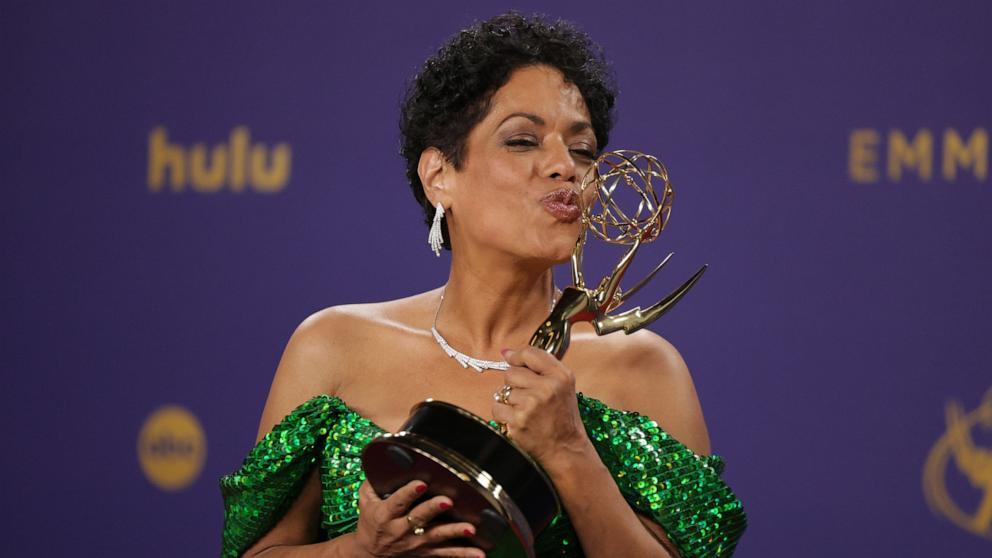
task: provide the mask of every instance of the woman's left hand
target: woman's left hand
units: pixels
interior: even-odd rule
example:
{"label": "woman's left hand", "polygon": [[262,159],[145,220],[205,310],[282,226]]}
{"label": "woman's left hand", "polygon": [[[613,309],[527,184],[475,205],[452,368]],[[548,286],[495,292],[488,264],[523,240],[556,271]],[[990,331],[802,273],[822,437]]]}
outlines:
{"label": "woman's left hand", "polygon": [[505,403],[497,401],[493,404],[493,417],[497,422],[505,424],[513,441],[547,468],[553,463],[585,453],[592,448],[578,411],[574,374],[555,357],[540,349],[530,346],[517,350],[505,350],[502,355],[511,366],[505,373],[505,384],[511,388]]}

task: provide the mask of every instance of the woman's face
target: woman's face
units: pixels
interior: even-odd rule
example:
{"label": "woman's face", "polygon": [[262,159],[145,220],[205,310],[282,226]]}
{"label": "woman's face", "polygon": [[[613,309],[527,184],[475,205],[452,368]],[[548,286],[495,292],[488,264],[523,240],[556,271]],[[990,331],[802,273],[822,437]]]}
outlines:
{"label": "woman's face", "polygon": [[582,95],[576,86],[565,82],[560,71],[550,66],[540,65],[520,68],[513,72],[508,82],[494,94],[488,115],[469,132],[462,168],[451,172],[448,188],[451,198],[449,225],[454,250],[471,252],[491,250],[526,260],[559,262],[568,259],[582,226],[577,194],[579,183],[597,153],[596,139]]}

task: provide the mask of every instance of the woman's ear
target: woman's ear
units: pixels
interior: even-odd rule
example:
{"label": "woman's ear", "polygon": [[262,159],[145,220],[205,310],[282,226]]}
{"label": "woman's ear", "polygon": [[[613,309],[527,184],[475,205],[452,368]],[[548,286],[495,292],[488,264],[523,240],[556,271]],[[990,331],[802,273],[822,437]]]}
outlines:
{"label": "woman's ear", "polygon": [[418,166],[418,174],[422,184],[425,195],[434,207],[440,202],[446,208],[450,207],[450,201],[448,189],[449,185],[445,183],[446,178],[450,178],[450,165],[443,153],[437,147],[428,147],[421,154]]}

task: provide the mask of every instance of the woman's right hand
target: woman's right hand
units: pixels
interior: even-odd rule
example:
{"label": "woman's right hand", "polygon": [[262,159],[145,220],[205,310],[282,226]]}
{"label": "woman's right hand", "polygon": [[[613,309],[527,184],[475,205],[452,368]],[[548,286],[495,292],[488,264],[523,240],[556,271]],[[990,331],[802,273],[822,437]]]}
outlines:
{"label": "woman's right hand", "polygon": [[[359,488],[359,518],[355,538],[355,543],[363,556],[378,558],[423,557],[485,558],[485,554],[480,548],[453,546],[444,546],[448,540],[475,535],[475,527],[470,523],[463,522],[432,525],[432,520],[455,504],[447,496],[436,496],[414,506],[414,502],[426,491],[427,485],[421,481],[411,481],[383,500],[365,480]],[[417,526],[423,526],[422,534],[414,533]]]}

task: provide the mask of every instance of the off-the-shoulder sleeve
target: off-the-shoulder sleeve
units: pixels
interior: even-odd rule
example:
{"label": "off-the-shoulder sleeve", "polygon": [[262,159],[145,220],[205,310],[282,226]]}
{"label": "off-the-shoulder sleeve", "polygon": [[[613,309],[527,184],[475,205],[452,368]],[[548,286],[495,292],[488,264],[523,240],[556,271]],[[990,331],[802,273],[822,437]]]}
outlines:
{"label": "off-the-shoulder sleeve", "polygon": [[741,502],[720,477],[725,464],[720,457],[698,455],[661,429],[655,421],[636,413],[617,411],[593,399],[582,397],[580,407],[583,420],[602,459],[611,472],[624,496],[633,507],[651,517],[661,526],[684,558],[730,557],[746,526],[746,516]]}
{"label": "off-the-shoulder sleeve", "polygon": [[301,490],[308,474],[318,462],[329,427],[341,409],[327,396],[317,396],[296,408],[279,423],[251,450],[238,471],[220,478],[220,486],[225,506],[225,519],[222,540],[222,558],[236,558],[272,528],[285,513]]}

